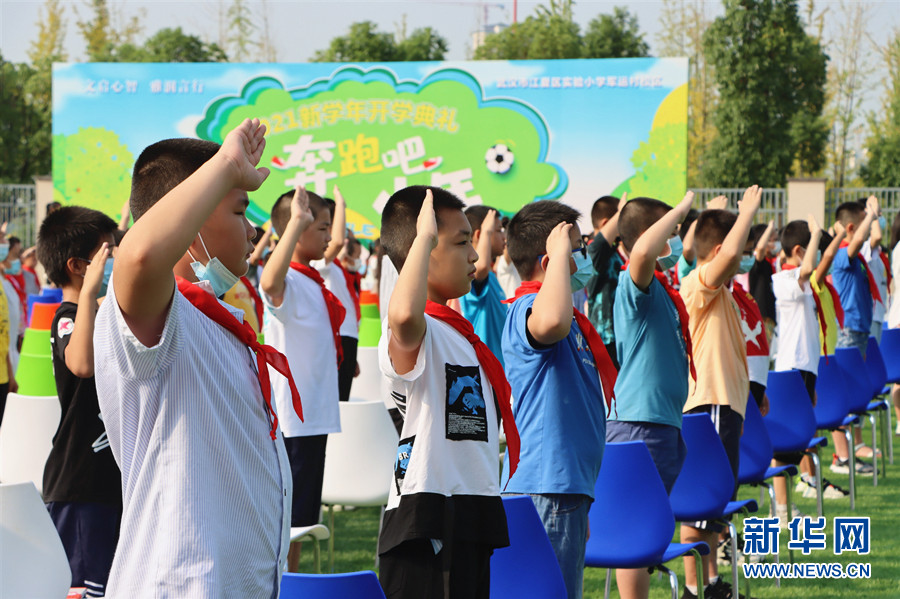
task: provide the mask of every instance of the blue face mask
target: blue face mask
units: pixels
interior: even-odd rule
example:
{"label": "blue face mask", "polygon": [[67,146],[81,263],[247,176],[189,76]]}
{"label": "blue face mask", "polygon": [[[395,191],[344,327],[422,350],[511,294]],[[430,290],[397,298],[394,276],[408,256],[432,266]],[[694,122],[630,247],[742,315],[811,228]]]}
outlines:
{"label": "blue face mask", "polygon": [[755,263],[755,257],[752,255],[746,255],[742,256],[739,267],[738,266],[737,274],[745,274],[749,272]]}
{"label": "blue face mask", "polygon": [[1,244],[0,245],[0,261],[6,261],[4,260],[8,257],[9,251],[9,244],[7,243],[3,243]]}
{"label": "blue face mask", "polygon": [[104,266],[104,272],[100,288],[99,288],[97,296],[99,298],[105,297],[107,293],[108,289],[108,285],[113,271],[113,259],[110,255],[107,260]]}
{"label": "blue face mask", "polygon": [[878,223],[883,233],[887,230],[887,221],[885,217],[881,216],[878,219]]}
{"label": "blue face mask", "polygon": [[10,266],[5,269],[7,274],[16,275],[20,274],[22,270],[21,265],[21,259],[16,259],[10,263]]}
{"label": "blue face mask", "polygon": [[683,247],[682,240],[677,236],[667,239],[667,245],[669,249],[669,253],[667,255],[659,257],[657,261],[663,271],[668,270],[676,265],[683,252]]}
{"label": "blue face mask", "polygon": [[570,276],[571,291],[574,293],[584,288],[595,273],[591,259],[586,254],[585,249],[573,251],[573,256],[577,269],[575,273]]}
{"label": "blue face mask", "polygon": [[192,254],[188,250],[189,255],[192,259],[191,267],[195,275],[199,281],[204,281],[209,283],[215,296],[220,298],[238,282],[239,278],[223,265],[218,258],[211,258],[202,238],[198,233],[202,246],[208,257],[208,263],[204,265],[195,259]]}

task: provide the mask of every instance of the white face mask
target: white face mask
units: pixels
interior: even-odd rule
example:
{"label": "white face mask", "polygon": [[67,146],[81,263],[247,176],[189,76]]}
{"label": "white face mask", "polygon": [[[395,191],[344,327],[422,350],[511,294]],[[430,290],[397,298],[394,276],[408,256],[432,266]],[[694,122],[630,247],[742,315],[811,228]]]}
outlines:
{"label": "white face mask", "polygon": [[208,263],[204,265],[195,259],[188,249],[188,253],[192,260],[191,267],[199,281],[209,283],[215,296],[220,298],[238,282],[239,278],[221,263],[220,259],[211,257],[206,247],[201,235],[198,234],[201,244],[208,257]]}

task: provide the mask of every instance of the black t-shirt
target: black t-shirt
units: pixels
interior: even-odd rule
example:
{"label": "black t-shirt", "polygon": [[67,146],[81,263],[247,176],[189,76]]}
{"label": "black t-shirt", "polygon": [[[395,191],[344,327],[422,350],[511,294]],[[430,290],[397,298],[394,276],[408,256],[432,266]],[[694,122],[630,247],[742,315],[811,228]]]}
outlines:
{"label": "black t-shirt", "polygon": [[776,320],[775,298],[772,284],[773,266],[765,259],[755,261],[748,274],[750,293],[758,305],[762,316],[772,320]]}
{"label": "black t-shirt", "polygon": [[93,502],[121,505],[121,475],[110,448],[104,424],[101,418],[94,377],[80,379],[68,369],[65,362],[65,350],[74,328],[77,304],[64,301],[57,310],[51,327],[52,360],[58,395],[61,406],[61,418],[45,468],[43,482],[44,501],[49,502]]}

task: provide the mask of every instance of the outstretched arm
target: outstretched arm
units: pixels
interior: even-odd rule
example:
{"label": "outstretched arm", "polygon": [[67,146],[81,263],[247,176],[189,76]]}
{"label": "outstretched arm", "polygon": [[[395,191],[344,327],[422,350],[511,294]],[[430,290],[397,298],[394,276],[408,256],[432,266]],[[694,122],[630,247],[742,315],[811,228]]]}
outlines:
{"label": "outstretched arm", "polygon": [[570,262],[572,250],[570,237],[571,223],[560,223],[551,231],[546,243],[546,252],[548,259],[544,281],[532,307],[526,326],[533,339],[542,345],[551,345],[565,338],[569,333],[573,316]]}
{"label": "outstretched arm", "polygon": [[616,213],[611,217],[609,219],[600,230],[600,234],[603,236],[610,246],[615,246],[616,239],[618,235],[618,220],[622,209],[627,202],[627,192],[623,193],[618,205]]}
{"label": "outstretched arm", "polygon": [[263,269],[260,278],[260,288],[271,300],[274,306],[279,307],[283,301],[285,286],[285,280],[296,245],[303,231],[307,229],[314,219],[309,206],[309,197],[304,188],[297,186],[291,202],[291,216],[280,240]]}
{"label": "outstretched arm", "polygon": [[869,236],[871,225],[878,210],[878,202],[876,196],[871,196],[867,199],[866,206],[866,216],[855,231],[854,235],[849,241],[847,249],[849,259],[853,260],[856,256]]}
{"label": "outstretched arm", "polygon": [[110,252],[108,244],[104,242],[98,251],[92,258],[86,269],[82,286],[79,296],[74,326],[68,343],[64,349],[66,367],[79,378],[91,378],[94,374],[94,363],[93,336],[96,314],[98,307],[97,296],[102,283],[106,262]]}
{"label": "outstretched arm", "polygon": [[639,289],[646,291],[653,280],[657,260],[663,251],[677,224],[684,219],[690,209],[693,202],[694,195],[693,191],[688,191],[681,202],[645,231],[636,241],[630,254],[630,266],[629,270],[632,280]]}
{"label": "outstretched arm", "polygon": [[388,311],[388,322],[391,333],[388,349],[394,370],[399,374],[404,374],[412,370],[415,365],[418,351],[426,331],[426,323],[424,314],[427,300],[427,287],[428,269],[431,253],[437,244],[437,226],[431,190],[427,190],[417,221],[416,235],[391,295]]}
{"label": "outstretched arm", "polygon": [[335,204],[335,212],[331,232],[331,240],[325,251],[324,256],[326,263],[331,263],[337,257],[344,245],[346,234],[346,203],[337,185],[334,186]]}
{"label": "outstretched arm", "polygon": [[754,257],[758,263],[766,258],[768,251],[768,245],[774,233],[774,221],[770,220],[765,230],[758,241],[754,250]]}
{"label": "outstretched arm", "polygon": [[480,282],[484,281],[491,272],[492,260],[492,247],[494,230],[498,216],[496,210],[489,210],[482,222],[479,232],[479,238],[476,250],[479,257],[475,264],[476,271],[475,276],[476,280]]}
{"label": "outstretched arm", "polygon": [[271,222],[259,241],[256,245],[248,261],[251,266],[257,265],[262,258],[263,254],[271,239],[273,230]]}
{"label": "outstretched arm", "polygon": [[815,271],[817,281],[821,283],[825,278],[831,267],[837,251],[846,234],[846,230],[837,222],[834,228],[835,233],[834,237],[823,254],[822,258]]}
{"label": "outstretched arm", "polygon": [[815,268],[816,253],[821,235],[821,229],[813,216],[809,215],[807,220],[809,229],[811,234],[801,266],[799,276],[799,283],[802,289],[805,283],[807,283]]}
{"label": "outstretched arm", "polygon": [[724,284],[734,273],[739,265],[747,239],[752,220],[760,204],[763,189],[755,185],[746,190],[742,200],[739,204],[739,212],[737,220],[725,239],[719,252],[710,262],[705,274],[705,285],[710,288],[716,288]]}
{"label": "outstretched arm", "polygon": [[258,119],[248,119],[227,135],[220,150],[188,178],[165,195],[134,224],[118,249],[114,267],[113,284],[116,298],[127,323],[137,338],[146,345],[155,344],[162,332],[174,289],[173,268],[184,255],[207,219],[232,189],[256,190],[269,174],[268,168],[257,168],[265,146],[265,126],[260,124]]}

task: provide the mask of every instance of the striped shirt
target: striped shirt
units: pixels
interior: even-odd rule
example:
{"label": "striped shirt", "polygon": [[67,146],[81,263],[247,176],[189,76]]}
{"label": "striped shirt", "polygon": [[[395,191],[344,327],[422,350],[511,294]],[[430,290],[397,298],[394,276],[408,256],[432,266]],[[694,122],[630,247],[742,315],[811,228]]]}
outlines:
{"label": "striped shirt", "polygon": [[[107,598],[159,597],[277,597],[288,546],[292,480],[281,432],[273,443],[257,376],[254,356],[238,339],[202,314],[176,290],[158,344],[145,348],[126,325],[111,284],[106,298],[98,312],[94,336],[95,370],[98,398],[113,454],[122,472],[123,512],[120,536],[107,587]],[[223,304],[240,320],[242,312]]]}

